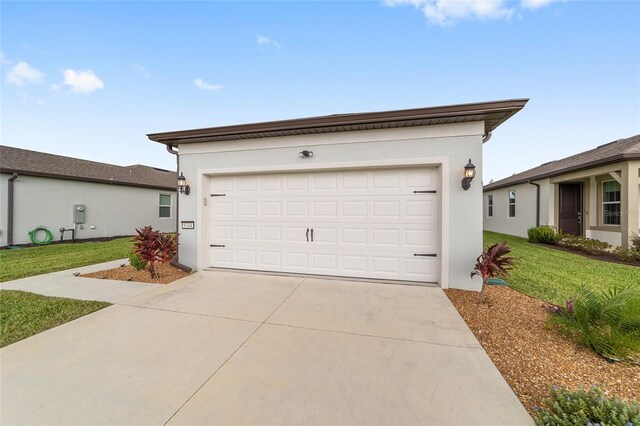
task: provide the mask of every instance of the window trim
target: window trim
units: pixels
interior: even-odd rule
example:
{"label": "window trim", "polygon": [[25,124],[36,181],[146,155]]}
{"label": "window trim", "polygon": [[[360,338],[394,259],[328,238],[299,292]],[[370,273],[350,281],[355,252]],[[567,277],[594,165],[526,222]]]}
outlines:
{"label": "window trim", "polygon": [[[516,218],[516,191],[515,189],[513,190],[509,190],[507,195],[508,195],[507,217],[510,218]],[[513,215],[511,215],[511,206],[513,206]],[[511,198],[511,193],[513,193],[513,198]]]}
{"label": "window trim", "polygon": [[606,180],[601,182],[601,208],[602,222],[602,226],[607,227],[621,227],[621,216],[618,217],[619,223],[615,224],[611,223],[605,223],[605,218],[607,217],[605,214],[605,205],[619,205],[620,207],[619,211],[622,212],[621,205],[621,199],[618,201],[605,201],[605,191],[604,189],[605,183],[616,182],[620,187],[620,198],[622,198],[622,185],[614,179],[609,179],[611,180]]}
{"label": "window trim", "polygon": [[493,217],[494,204],[493,201],[493,194],[488,194],[487,207],[487,217]]}
{"label": "window trim", "polygon": [[[158,204],[158,218],[161,219],[171,219],[172,217],[172,198],[171,194],[161,193],[159,193]],[[169,207],[169,216],[161,216],[161,208],[164,207]],[[161,204],[162,196],[168,196],[169,198],[169,204]]]}

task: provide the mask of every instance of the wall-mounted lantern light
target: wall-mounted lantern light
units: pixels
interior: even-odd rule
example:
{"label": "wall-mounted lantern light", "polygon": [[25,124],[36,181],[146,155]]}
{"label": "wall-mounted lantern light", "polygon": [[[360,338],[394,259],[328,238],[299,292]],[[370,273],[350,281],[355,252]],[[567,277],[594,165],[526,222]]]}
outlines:
{"label": "wall-mounted lantern light", "polygon": [[300,155],[300,157],[305,158],[313,157],[313,151],[305,150],[304,150],[299,153]]}
{"label": "wall-mounted lantern light", "polygon": [[189,195],[190,193],[190,186],[186,184],[186,179],[181,171],[179,178],[178,176],[178,187],[179,193],[184,193],[185,195]]}
{"label": "wall-mounted lantern light", "polygon": [[474,179],[475,175],[475,168],[476,168],[474,164],[473,165],[470,158],[468,163],[464,168],[464,177],[462,180],[462,187],[465,191],[469,189],[471,185],[471,181]]}

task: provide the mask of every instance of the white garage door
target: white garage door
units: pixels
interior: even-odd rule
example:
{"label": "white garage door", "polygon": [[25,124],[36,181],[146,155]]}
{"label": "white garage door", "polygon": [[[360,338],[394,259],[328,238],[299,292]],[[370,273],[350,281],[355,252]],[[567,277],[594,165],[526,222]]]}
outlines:
{"label": "white garage door", "polygon": [[435,168],[415,168],[275,174],[214,176],[210,178],[209,221],[207,241],[211,267],[273,271],[428,282],[437,282],[439,278],[438,244],[439,240],[438,197],[438,174]]}

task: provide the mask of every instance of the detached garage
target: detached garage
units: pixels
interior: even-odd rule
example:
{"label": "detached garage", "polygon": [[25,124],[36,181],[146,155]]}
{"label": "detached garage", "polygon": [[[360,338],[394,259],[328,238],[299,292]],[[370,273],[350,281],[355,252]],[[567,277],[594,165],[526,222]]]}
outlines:
{"label": "detached garage", "polygon": [[[148,135],[151,140],[165,144],[179,155],[179,172],[186,178],[179,202],[180,262],[195,269],[223,268],[337,276],[437,284],[443,287],[480,288],[480,281],[472,281],[468,275],[482,247],[482,146],[494,129],[525,106],[527,99],[382,112],[347,114],[152,134]],[[461,183],[470,160],[474,164],[478,179],[465,191]]]}

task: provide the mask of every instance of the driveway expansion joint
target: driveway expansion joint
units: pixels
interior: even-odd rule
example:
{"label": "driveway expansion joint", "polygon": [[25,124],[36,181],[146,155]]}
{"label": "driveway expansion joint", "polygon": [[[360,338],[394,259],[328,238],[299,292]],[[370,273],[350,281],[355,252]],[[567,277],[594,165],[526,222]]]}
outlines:
{"label": "driveway expansion joint", "polygon": [[[163,426],[166,426],[182,409],[186,405],[226,364],[262,327],[268,320],[291,296],[304,282],[307,278],[303,278],[300,282],[291,292],[273,311],[265,320],[260,323],[260,324],[224,361],[189,397],[166,421]],[[207,315],[200,314],[200,315],[207,316]],[[256,321],[250,321],[256,323]]]}
{"label": "driveway expansion joint", "polygon": [[344,331],[324,329],[311,327],[299,326],[289,324],[275,323],[269,322],[267,325],[286,327],[331,333],[366,337],[383,339],[406,342],[416,343],[429,344],[447,347],[478,350],[482,349],[481,344],[471,346],[467,345],[460,345],[448,344],[437,342],[405,338],[386,336],[375,335]]}
{"label": "driveway expansion joint", "polygon": [[241,321],[262,324],[263,322],[259,321],[240,318],[230,317],[200,313],[181,311],[146,306],[134,305],[123,303],[118,303],[114,305],[145,309],[152,310],[174,313],[183,314],[188,315],[201,316],[212,318]]}

